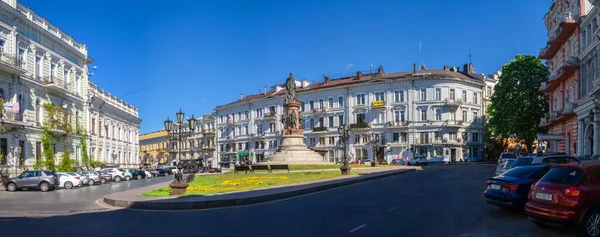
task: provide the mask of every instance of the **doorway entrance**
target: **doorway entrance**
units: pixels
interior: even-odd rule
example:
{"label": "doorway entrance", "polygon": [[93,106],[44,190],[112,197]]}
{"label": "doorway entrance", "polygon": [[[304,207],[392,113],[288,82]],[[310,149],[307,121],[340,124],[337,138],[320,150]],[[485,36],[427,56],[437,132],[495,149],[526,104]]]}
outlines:
{"label": "doorway entrance", "polygon": [[450,156],[450,160],[451,162],[455,162],[456,160],[457,155],[456,153],[456,149],[454,148],[452,148],[450,154],[451,152]]}
{"label": "doorway entrance", "polygon": [[377,148],[376,152],[377,162],[380,162],[384,160],[385,159],[384,156],[384,148],[382,147],[378,147],[380,148]]}

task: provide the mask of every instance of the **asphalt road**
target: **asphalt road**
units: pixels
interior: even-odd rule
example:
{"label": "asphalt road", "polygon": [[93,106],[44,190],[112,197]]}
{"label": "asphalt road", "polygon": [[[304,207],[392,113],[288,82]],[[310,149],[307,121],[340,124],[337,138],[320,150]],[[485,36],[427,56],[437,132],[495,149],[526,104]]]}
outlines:
{"label": "asphalt road", "polygon": [[178,212],[162,211],[117,210],[93,213],[85,213],[45,218],[0,218],[0,233],[6,236],[64,236],[76,233],[91,233],[95,236],[275,236],[402,236],[513,237],[569,237],[576,236],[572,231],[560,228],[541,229],[530,223],[522,213],[505,210],[485,203],[482,193],[485,187],[485,178],[494,173],[494,166],[490,165],[427,166],[424,170],[294,198],[249,206],[197,211],[182,211]]}
{"label": "asphalt road", "polygon": [[112,193],[125,191],[167,181],[172,180],[173,176],[159,177],[150,179],[115,182],[109,182],[102,185],[98,184],[91,186],[85,185],[68,190],[66,189],[59,189],[48,192],[41,192],[37,190],[12,192],[4,191],[0,192],[0,216],[5,216],[43,214],[48,214],[70,212],[70,213],[102,209],[102,207],[96,204],[96,200]]}

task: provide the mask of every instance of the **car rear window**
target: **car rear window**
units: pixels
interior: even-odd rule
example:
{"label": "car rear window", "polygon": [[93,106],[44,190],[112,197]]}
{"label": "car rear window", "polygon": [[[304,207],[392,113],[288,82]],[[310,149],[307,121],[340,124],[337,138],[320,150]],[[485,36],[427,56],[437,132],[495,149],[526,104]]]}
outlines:
{"label": "car rear window", "polygon": [[503,159],[508,158],[516,158],[516,155],[513,153],[504,153],[506,154],[502,154],[502,157]]}
{"label": "car rear window", "polygon": [[539,182],[551,183],[562,184],[574,185],[580,183],[586,176],[583,170],[577,168],[569,167],[553,167]]}
{"label": "car rear window", "polygon": [[532,163],[533,159],[534,158],[526,157],[522,157],[520,158],[519,158],[512,164],[514,168],[515,167],[519,166],[530,165]]}
{"label": "car rear window", "polygon": [[505,169],[509,169],[515,167],[514,165],[515,161],[516,160],[507,160],[509,161],[505,162],[504,167]]}
{"label": "car rear window", "polygon": [[48,176],[52,176],[56,175],[56,173],[52,171],[44,171],[44,174]]}
{"label": "car rear window", "polygon": [[522,178],[526,177],[533,172],[539,169],[541,167],[533,166],[518,166],[520,167],[516,167],[504,173],[503,176],[518,178]]}

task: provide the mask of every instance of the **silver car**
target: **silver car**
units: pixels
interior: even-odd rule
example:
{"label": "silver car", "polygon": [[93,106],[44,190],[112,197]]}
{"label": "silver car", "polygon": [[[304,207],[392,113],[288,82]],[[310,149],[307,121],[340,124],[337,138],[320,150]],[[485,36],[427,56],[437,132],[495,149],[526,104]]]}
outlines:
{"label": "silver car", "polygon": [[95,184],[96,183],[101,183],[101,176],[97,172],[89,171],[81,171],[83,172],[78,172],[79,175],[86,176],[90,179],[88,181],[86,184],[90,185],[90,186]]}

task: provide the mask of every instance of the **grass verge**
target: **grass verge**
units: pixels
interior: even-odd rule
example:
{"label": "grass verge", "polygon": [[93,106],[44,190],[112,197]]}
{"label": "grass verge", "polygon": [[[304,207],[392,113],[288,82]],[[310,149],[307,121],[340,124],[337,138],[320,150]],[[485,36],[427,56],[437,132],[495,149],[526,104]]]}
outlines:
{"label": "grass verge", "polygon": [[[190,183],[190,185],[187,189],[186,195],[205,195],[216,194],[239,191],[246,191],[255,189],[296,184],[325,179],[333,178],[341,176],[340,171],[329,171],[325,172],[306,172],[286,173],[264,174],[231,174],[215,175],[197,176],[194,182]],[[171,196],[171,189],[166,187],[150,191],[142,194],[142,196],[155,197],[167,197]],[[352,172],[352,175],[356,175],[360,172]]]}

